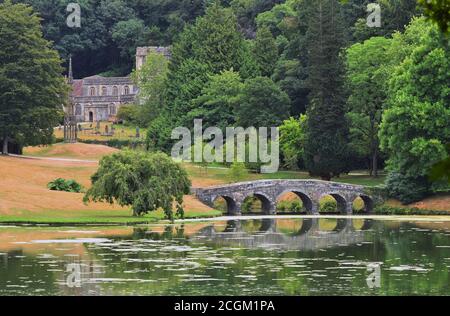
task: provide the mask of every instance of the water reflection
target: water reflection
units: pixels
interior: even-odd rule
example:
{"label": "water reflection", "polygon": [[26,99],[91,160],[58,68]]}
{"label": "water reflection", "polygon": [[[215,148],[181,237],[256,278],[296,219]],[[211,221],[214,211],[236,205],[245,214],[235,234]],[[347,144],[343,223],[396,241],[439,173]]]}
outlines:
{"label": "water reflection", "polygon": [[24,294],[29,295],[201,295],[362,295],[450,294],[450,223],[387,222],[358,219],[260,219],[254,220],[201,223],[181,225],[164,225],[76,230],[69,228],[0,228],[0,295]]}

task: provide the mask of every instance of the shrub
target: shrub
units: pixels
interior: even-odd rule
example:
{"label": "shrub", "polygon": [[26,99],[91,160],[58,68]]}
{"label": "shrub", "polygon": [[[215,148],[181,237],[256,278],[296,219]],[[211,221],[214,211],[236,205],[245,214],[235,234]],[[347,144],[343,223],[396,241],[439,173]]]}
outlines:
{"label": "shrub", "polygon": [[337,212],[337,204],[336,200],[329,198],[331,199],[327,199],[320,204],[320,212],[330,213],[334,213]]}
{"label": "shrub", "polygon": [[231,181],[237,182],[242,180],[245,179],[248,173],[246,169],[245,164],[243,163],[234,162],[229,170],[229,177]]}
{"label": "shrub", "polygon": [[396,198],[404,204],[408,204],[422,200],[430,194],[430,185],[426,177],[413,177],[404,175],[400,173],[390,173],[386,180],[386,186],[388,193],[389,197]]}
{"label": "shrub", "polygon": [[395,207],[387,205],[382,205],[375,208],[375,213],[378,215],[449,215],[450,213],[449,211],[435,211],[426,209],[412,208],[405,208]]}
{"label": "shrub", "polygon": [[146,143],[142,140],[136,139],[120,139],[98,140],[83,140],[79,139],[78,141],[82,143],[88,144],[103,145],[119,149],[128,148],[135,149],[139,147],[143,147]]}
{"label": "shrub", "polygon": [[58,178],[53,181],[49,182],[47,186],[50,190],[56,191],[60,191],[78,193],[82,192],[83,188],[79,183],[72,179],[68,180],[62,179],[63,178]]}

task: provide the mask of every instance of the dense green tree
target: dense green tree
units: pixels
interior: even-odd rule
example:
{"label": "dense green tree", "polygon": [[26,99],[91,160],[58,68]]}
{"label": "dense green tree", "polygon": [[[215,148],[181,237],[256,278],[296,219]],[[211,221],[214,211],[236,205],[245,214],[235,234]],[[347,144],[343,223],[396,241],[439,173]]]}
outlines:
{"label": "dense green tree", "polygon": [[253,49],[253,53],[255,60],[258,64],[261,75],[269,77],[273,74],[278,57],[278,48],[274,39],[268,27],[264,27],[259,28],[256,37],[255,43]]}
{"label": "dense green tree", "polygon": [[[20,0],[31,5],[42,16],[43,30],[45,38],[54,42],[56,48],[64,59],[68,59],[69,54],[73,56],[74,70],[75,75],[81,77],[101,73],[108,75],[128,75],[134,64],[134,58],[130,58],[130,52],[134,52],[137,45],[161,45],[166,46],[172,43],[173,37],[180,33],[186,24],[191,22],[204,13],[204,0],[99,0],[79,1],[82,14],[82,28],[69,28],[66,24],[66,19],[69,13],[65,11],[70,0]],[[124,38],[113,40],[113,33],[117,33],[119,27],[121,35],[125,29],[130,31],[132,25],[130,21],[143,21],[143,32],[140,25],[137,33],[130,33],[130,39]],[[121,21],[122,26],[116,26]],[[128,41],[128,48],[124,41]],[[128,21],[127,25],[122,24]]]}
{"label": "dense green tree", "polygon": [[13,4],[8,0],[0,5],[0,137],[2,141],[2,152],[7,154],[8,148],[7,144],[10,139],[22,146],[28,145],[49,144],[53,139],[53,129],[61,118],[62,106],[66,101],[68,88],[62,75],[61,61],[57,52],[51,48],[51,43],[43,38],[40,23],[40,19],[37,14],[33,13],[32,8],[23,4]]}
{"label": "dense green tree", "polygon": [[[414,20],[408,28],[415,29],[415,47],[407,49],[412,52],[394,70],[389,83],[389,107],[383,114],[380,136],[381,146],[389,155],[388,166],[389,172],[396,175],[393,180],[387,182],[388,188],[392,194],[406,203],[418,200],[434,188],[427,177],[433,165],[447,156],[445,145],[450,142],[450,129],[448,125],[450,118],[450,106],[448,101],[450,97],[450,59],[448,42],[439,31],[437,27],[427,23],[423,18]],[[417,190],[424,193],[412,197],[410,194],[401,194],[402,191],[407,193],[408,189],[401,183],[415,183]],[[406,30],[405,37],[413,36]]]}
{"label": "dense green tree", "polygon": [[386,102],[387,94],[386,81],[389,75],[389,66],[390,58],[388,51],[391,41],[383,37],[373,37],[365,42],[355,44],[346,50],[347,66],[347,80],[349,88],[351,92],[348,102],[348,115],[350,119],[350,126],[352,145],[365,156],[370,157],[372,162],[370,172],[376,177],[378,174],[377,168],[378,164],[379,148],[378,132],[384,106]]}
{"label": "dense green tree", "polygon": [[308,124],[305,151],[305,163],[308,170],[312,175],[316,175],[328,180],[347,170],[346,159],[348,155],[348,125],[345,115],[345,101],[343,91],[343,64],[340,57],[340,52],[343,46],[343,33],[339,1],[333,0],[320,0],[310,5],[307,36],[308,50],[308,83],[310,91],[309,97],[310,101],[307,111],[308,119]]}
{"label": "dense green tree", "polygon": [[168,219],[173,220],[173,207],[176,203],[176,215],[181,218],[184,214],[183,207],[183,196],[189,194],[191,183],[185,170],[164,153],[149,153],[137,151],[123,151],[102,158],[98,171],[91,177],[92,186],[85,194],[84,201],[102,201],[112,203],[117,203],[122,206],[132,206],[133,216],[141,216],[149,212],[162,209]]}
{"label": "dense green tree", "polygon": [[283,2],[285,0],[233,0],[224,2],[229,2],[230,6],[237,17],[240,28],[247,38],[253,38],[255,33],[256,28],[256,24],[255,20],[258,15],[263,12],[269,11],[274,6]]}
{"label": "dense green tree", "polygon": [[447,34],[450,32],[450,2],[446,0],[418,0],[419,4],[424,7],[424,11],[425,15],[429,17],[438,24],[441,31]]}
{"label": "dense green tree", "polygon": [[112,39],[120,50],[120,54],[123,58],[128,60],[132,60],[136,53],[136,47],[145,45],[145,42],[143,40],[143,36],[146,30],[145,26],[143,21],[139,19],[134,18],[129,20],[123,21],[119,21],[112,29]]}
{"label": "dense green tree", "polygon": [[367,24],[367,18],[369,14],[366,10],[369,3],[374,3],[374,1],[368,0],[346,0],[343,6],[346,28],[346,33],[352,42],[361,42],[374,36],[383,36],[387,37],[396,31],[403,31],[406,25],[408,24],[412,17],[420,14],[420,12],[417,8],[417,0],[380,0],[376,2],[380,5],[381,11],[381,27],[369,27]]}
{"label": "dense green tree", "polygon": [[304,152],[305,138],[307,123],[307,119],[306,115],[302,115],[297,119],[292,117],[289,119],[284,121],[282,125],[279,127],[280,135],[280,146],[281,152],[283,156],[284,166],[289,169],[297,169],[304,166],[303,160]]}
{"label": "dense green tree", "polygon": [[192,45],[192,57],[209,65],[213,73],[218,73],[221,71],[230,69],[239,70],[241,65],[240,60],[241,49],[243,40],[242,34],[238,31],[238,27],[236,17],[230,9],[224,8],[216,3],[207,8],[205,15],[197,19],[194,28],[194,32],[195,36]]}
{"label": "dense green tree", "polygon": [[256,77],[245,81],[244,87],[240,96],[239,97],[235,110],[236,124],[243,127],[278,127],[289,115],[290,101],[288,95],[279,88],[270,78],[264,77]]}
{"label": "dense green tree", "polygon": [[239,95],[240,95],[244,85],[238,73],[231,71],[225,71],[219,74],[210,76],[209,80],[203,88],[200,96],[193,100],[194,105],[192,111],[187,114],[193,122],[194,119],[204,119],[204,128],[212,126],[221,128],[224,132],[227,126],[234,126],[235,120],[233,110],[237,104]]}
{"label": "dense green tree", "polygon": [[166,90],[169,61],[163,55],[155,53],[150,53],[147,57],[145,63],[140,70],[135,70],[132,75],[133,80],[139,87],[139,117],[138,122],[140,126],[145,127],[159,115],[166,103]]}

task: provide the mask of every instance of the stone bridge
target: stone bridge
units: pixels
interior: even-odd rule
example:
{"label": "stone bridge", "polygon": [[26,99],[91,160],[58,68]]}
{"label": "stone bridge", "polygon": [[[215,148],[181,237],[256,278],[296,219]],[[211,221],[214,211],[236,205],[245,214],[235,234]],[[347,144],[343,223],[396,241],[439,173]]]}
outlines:
{"label": "stone bridge", "polygon": [[191,239],[223,246],[236,246],[248,248],[273,248],[289,250],[315,250],[359,244],[368,240],[366,232],[372,229],[373,221],[368,219],[364,220],[362,227],[357,230],[354,226],[353,219],[345,218],[338,219],[336,227],[330,231],[320,230],[318,218],[305,218],[300,229],[296,232],[292,234],[286,234],[278,232],[276,219],[263,219],[258,232],[250,233],[246,232],[242,226],[242,222],[236,220],[228,221],[224,231],[217,231],[213,225],[203,228],[194,236]]}
{"label": "stone bridge", "polygon": [[263,180],[259,181],[247,182],[198,189],[194,189],[193,192],[200,201],[211,207],[215,207],[214,202],[221,197],[226,201],[228,215],[237,216],[242,214],[241,208],[245,199],[249,197],[256,197],[261,201],[263,214],[272,215],[276,214],[276,205],[279,198],[285,194],[291,192],[295,194],[301,199],[308,214],[313,215],[319,214],[319,202],[325,195],[331,195],[336,200],[338,209],[342,214],[349,215],[353,213],[353,203],[356,198],[360,197],[364,202],[365,208],[365,213],[372,213],[376,204],[383,202],[383,195],[380,189],[368,188],[363,186],[316,180]]}

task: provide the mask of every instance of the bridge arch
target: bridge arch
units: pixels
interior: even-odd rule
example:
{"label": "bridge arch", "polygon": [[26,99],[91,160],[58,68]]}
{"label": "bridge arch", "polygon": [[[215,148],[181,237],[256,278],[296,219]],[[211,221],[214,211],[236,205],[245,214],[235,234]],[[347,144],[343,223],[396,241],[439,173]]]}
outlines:
{"label": "bridge arch", "polygon": [[319,201],[326,197],[326,196],[330,196],[334,198],[336,202],[337,206],[337,211],[342,214],[347,214],[348,212],[347,203],[348,205],[348,203],[345,197],[339,193],[331,192],[332,193],[327,193],[322,195],[319,200]]}
{"label": "bridge arch", "polygon": [[213,204],[218,200],[221,198],[226,202],[226,206],[227,214],[230,215],[236,215],[238,212],[238,206],[236,202],[232,197],[225,195],[218,195],[213,198],[212,201]]}
{"label": "bridge arch", "polygon": [[271,200],[266,194],[260,192],[256,192],[245,196],[244,201],[252,197],[258,199],[261,203],[261,210],[264,215],[271,215],[275,214],[274,204]]}
{"label": "bridge arch", "polygon": [[372,214],[374,211],[374,202],[372,198],[366,195],[362,194],[356,197],[353,202],[358,198],[358,197],[362,199],[364,203],[364,210],[363,208],[364,213],[368,214]]}
{"label": "bridge arch", "polygon": [[279,200],[279,199],[283,197],[285,195],[289,193],[292,193],[296,195],[302,202],[305,209],[308,214],[314,214],[315,210],[314,209],[314,205],[312,200],[308,195],[304,193],[299,190],[291,190],[289,189],[284,191],[275,198],[277,204]]}

